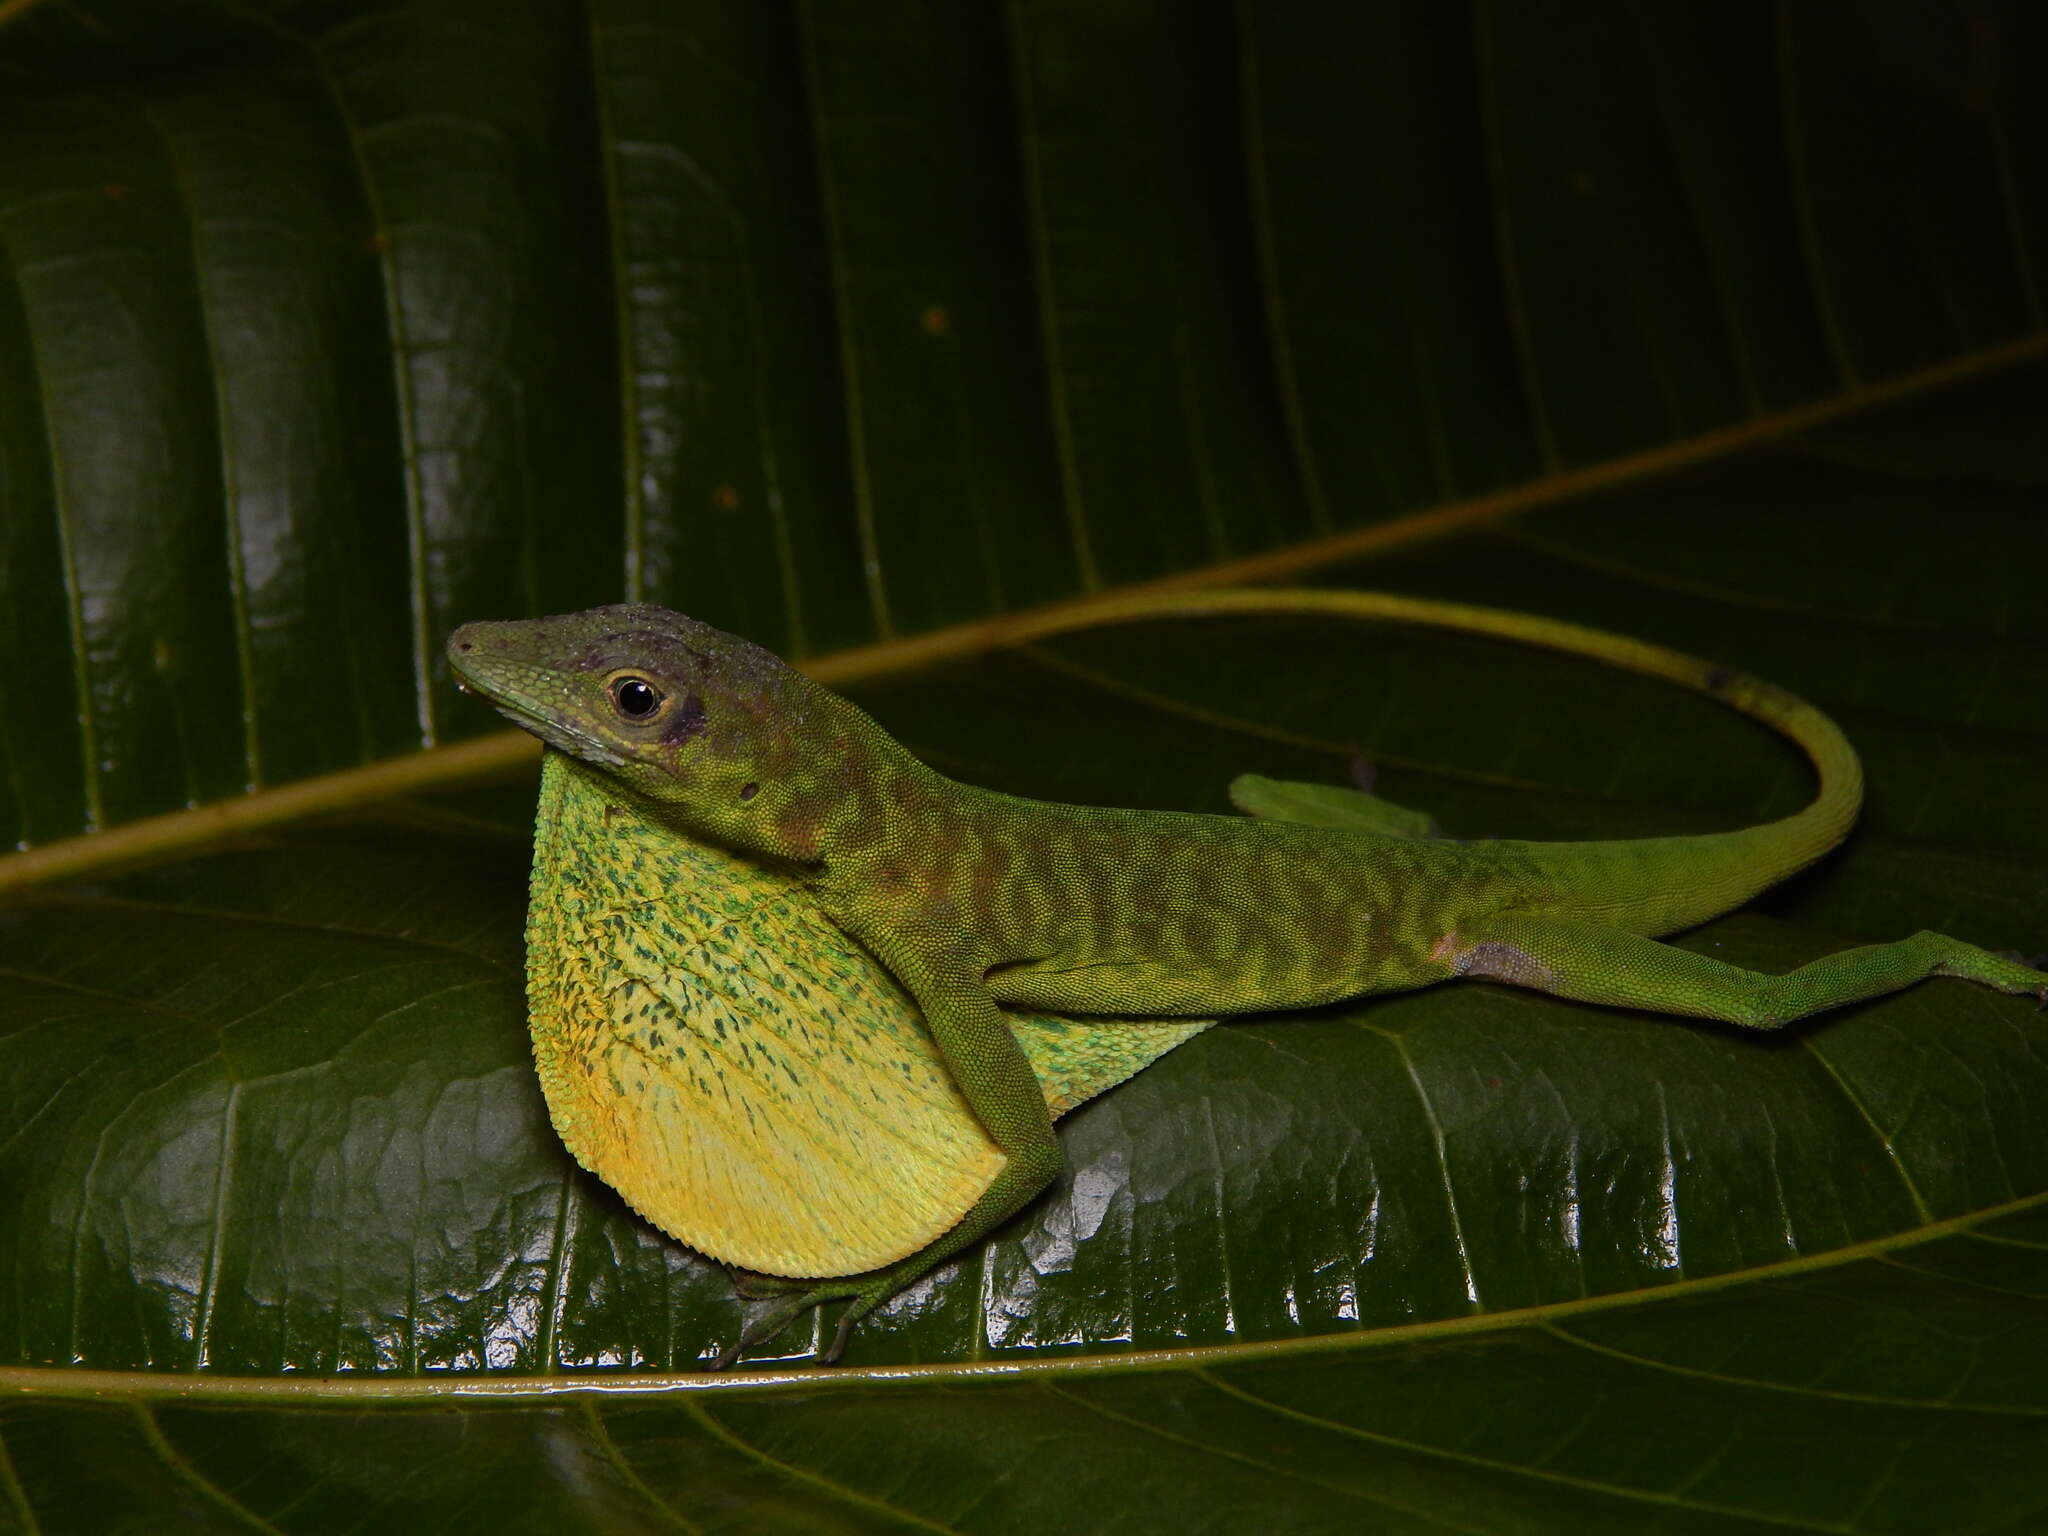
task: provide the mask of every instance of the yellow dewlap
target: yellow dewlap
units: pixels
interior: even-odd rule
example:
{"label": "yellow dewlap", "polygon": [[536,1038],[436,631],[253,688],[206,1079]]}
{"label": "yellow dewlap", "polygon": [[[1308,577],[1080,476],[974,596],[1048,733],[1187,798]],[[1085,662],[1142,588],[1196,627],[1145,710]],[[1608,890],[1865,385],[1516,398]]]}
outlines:
{"label": "yellow dewlap", "polygon": [[[595,770],[550,749],[544,759],[527,930],[528,1001],[535,1058],[553,1123],[573,1156],[658,1227],[716,1259],[768,1274],[808,1277],[856,1274],[909,1255],[958,1222],[1004,1163],[953,1085],[916,1008],[888,972],[829,921],[789,877],[649,821]],[[1012,1013],[1011,1023],[1056,1116],[1129,1077],[1212,1021],[1073,1019]]]}

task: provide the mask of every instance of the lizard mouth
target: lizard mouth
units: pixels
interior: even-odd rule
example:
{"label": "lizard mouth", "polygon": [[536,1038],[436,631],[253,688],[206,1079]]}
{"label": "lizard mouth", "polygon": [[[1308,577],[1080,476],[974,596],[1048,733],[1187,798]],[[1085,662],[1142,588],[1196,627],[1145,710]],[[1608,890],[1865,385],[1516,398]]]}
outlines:
{"label": "lizard mouth", "polygon": [[494,692],[480,686],[465,691],[479,693],[512,722],[536,737],[549,747],[600,765],[617,766],[624,764],[624,757],[559,715],[512,695]]}
{"label": "lizard mouth", "polygon": [[[459,692],[483,698],[515,724],[555,749],[602,766],[621,766],[625,758],[561,711],[542,702],[522,683],[532,682],[534,669],[503,658],[493,657],[476,632],[483,626],[465,625],[451,638],[447,652]],[[545,682],[548,674],[542,672],[539,680]]]}
{"label": "lizard mouth", "polygon": [[537,737],[548,746],[593,763],[609,766],[619,766],[626,760],[607,746],[595,740],[561,719],[528,712],[523,708],[493,698],[493,703],[516,724]]}

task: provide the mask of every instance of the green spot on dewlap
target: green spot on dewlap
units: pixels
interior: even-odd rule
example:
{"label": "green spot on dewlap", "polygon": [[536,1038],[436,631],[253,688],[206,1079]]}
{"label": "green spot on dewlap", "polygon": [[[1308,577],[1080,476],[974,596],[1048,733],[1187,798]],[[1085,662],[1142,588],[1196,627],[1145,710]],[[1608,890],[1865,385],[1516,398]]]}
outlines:
{"label": "green spot on dewlap", "polygon": [[[536,1061],[553,1122],[572,1154],[657,1226],[715,1258],[766,1273],[797,1276],[856,1274],[910,1254],[956,1223],[994,1179],[1004,1160],[958,1093],[916,1009],[891,975],[820,912],[802,885],[779,872],[651,821],[599,771],[550,749],[544,759],[527,930],[530,1021]],[[1117,1084],[1209,1025],[1209,1020],[1072,1019],[1015,1013],[1007,1016],[1056,1116]]]}

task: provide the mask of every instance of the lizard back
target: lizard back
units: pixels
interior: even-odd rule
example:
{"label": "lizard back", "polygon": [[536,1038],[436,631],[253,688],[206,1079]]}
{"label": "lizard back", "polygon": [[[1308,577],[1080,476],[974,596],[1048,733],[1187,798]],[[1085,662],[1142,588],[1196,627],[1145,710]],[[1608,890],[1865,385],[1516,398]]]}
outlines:
{"label": "lizard back", "polygon": [[968,934],[992,993],[1003,1003],[1086,1012],[1208,1013],[1310,1006],[1364,993],[1418,986],[1453,974],[1437,943],[1486,890],[1507,906],[1527,890],[1531,871],[1487,846],[1416,840],[1249,818],[1058,805],[951,785],[948,805],[905,840],[909,868],[894,882],[867,863],[853,891],[916,884],[913,899],[942,908]]}

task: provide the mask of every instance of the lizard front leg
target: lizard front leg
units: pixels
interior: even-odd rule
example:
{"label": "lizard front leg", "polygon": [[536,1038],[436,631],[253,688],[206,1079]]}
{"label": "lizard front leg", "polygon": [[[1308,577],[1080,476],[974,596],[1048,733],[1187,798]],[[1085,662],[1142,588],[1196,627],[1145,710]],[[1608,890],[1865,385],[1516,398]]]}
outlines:
{"label": "lizard front leg", "polygon": [[919,940],[915,935],[887,934],[864,940],[917,1001],[953,1081],[1007,1162],[958,1224],[913,1254],[869,1274],[823,1280],[803,1289],[752,1325],[712,1363],[712,1370],[732,1365],[743,1351],[777,1335],[800,1315],[834,1300],[852,1298],[820,1363],[830,1363],[839,1357],[855,1324],[900,1290],[990,1232],[1046,1188],[1060,1171],[1063,1159],[1041,1085],[995,1003],[980,970],[958,952],[958,946]]}

